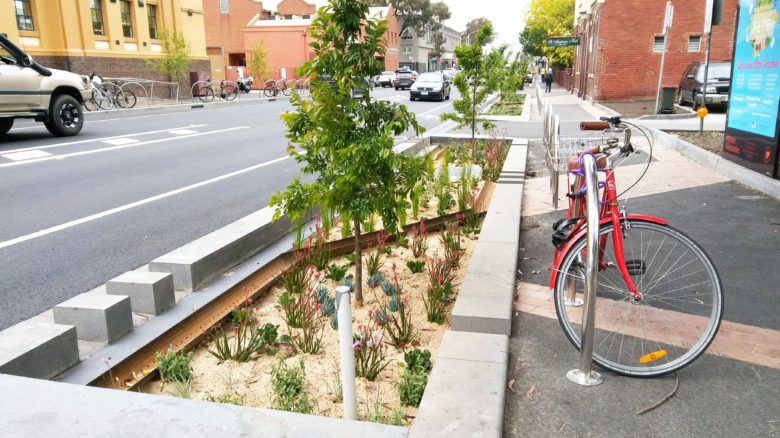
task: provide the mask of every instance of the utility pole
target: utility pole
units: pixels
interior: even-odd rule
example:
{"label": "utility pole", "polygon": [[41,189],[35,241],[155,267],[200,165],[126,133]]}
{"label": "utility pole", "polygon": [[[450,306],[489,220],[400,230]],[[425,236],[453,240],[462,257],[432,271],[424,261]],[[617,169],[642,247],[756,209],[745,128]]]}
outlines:
{"label": "utility pole", "polygon": [[673,12],[674,8],[671,1],[667,1],[662,36],[663,34],[663,45],[662,56],[659,75],[656,98],[655,109],[654,113],[658,115],[658,110],[660,93],[662,82],[663,73],[665,58],[666,46],[668,29],[672,26]]}
{"label": "utility pole", "polygon": [[[707,43],[705,55],[705,62],[702,98],[702,106],[706,107],[708,76],[709,59],[711,44],[711,37],[712,25],[718,25],[721,23],[722,15],[723,0],[706,0],[704,31],[703,33],[707,35]],[[699,135],[703,135],[703,127],[704,117],[700,117]]]}

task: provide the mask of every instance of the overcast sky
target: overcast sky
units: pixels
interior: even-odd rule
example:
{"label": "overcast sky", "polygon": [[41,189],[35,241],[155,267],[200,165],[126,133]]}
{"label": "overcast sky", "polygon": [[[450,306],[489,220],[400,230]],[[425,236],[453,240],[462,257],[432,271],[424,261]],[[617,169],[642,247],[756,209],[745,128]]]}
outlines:
{"label": "overcast sky", "polygon": [[[525,17],[530,0],[443,0],[448,6],[452,17],[444,23],[450,27],[462,32],[465,28],[467,22],[474,18],[487,17],[493,24],[497,36],[493,46],[498,46],[504,43],[509,44],[513,52],[520,51],[518,36],[524,25]],[[316,0],[312,2],[319,7],[328,3],[328,0]]]}

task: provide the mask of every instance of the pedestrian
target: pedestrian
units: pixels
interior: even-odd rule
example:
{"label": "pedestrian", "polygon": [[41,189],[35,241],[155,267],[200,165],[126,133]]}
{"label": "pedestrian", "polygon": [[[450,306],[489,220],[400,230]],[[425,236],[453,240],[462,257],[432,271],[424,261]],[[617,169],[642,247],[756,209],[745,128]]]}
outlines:
{"label": "pedestrian", "polygon": [[546,84],[546,92],[551,92],[551,87],[553,80],[553,74],[551,70],[548,70],[544,77],[544,80]]}

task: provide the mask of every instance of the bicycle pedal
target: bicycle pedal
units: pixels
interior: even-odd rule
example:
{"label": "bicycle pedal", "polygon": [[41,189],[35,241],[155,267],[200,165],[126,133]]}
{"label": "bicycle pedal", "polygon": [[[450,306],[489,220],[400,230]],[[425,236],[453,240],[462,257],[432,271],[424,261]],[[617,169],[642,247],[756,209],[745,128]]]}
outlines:
{"label": "bicycle pedal", "polygon": [[625,261],[627,270],[630,275],[644,275],[646,272],[646,265],[644,260],[639,260],[634,259]]}

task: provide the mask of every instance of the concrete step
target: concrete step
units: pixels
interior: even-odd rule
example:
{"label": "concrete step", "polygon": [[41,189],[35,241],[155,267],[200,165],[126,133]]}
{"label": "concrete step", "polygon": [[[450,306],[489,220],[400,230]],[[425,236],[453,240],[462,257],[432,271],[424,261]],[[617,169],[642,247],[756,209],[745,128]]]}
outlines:
{"label": "concrete step", "polygon": [[175,297],[172,274],[159,272],[137,271],[131,271],[120,275],[106,283],[106,290],[108,295],[122,295],[130,297],[132,311],[142,313],[156,315],[169,308],[175,304]]}
{"label": "concrete step", "polygon": [[52,379],[77,363],[79,359],[76,331],[75,325],[50,324],[33,320],[27,320],[10,327],[0,332],[0,373],[45,379]]}
{"label": "concrete step", "polygon": [[127,333],[131,331],[133,327],[131,305],[131,300],[129,296],[108,295],[84,293],[68,300],[54,307],[53,311],[55,323],[62,324],[75,325],[78,339],[108,343],[112,343]]}

